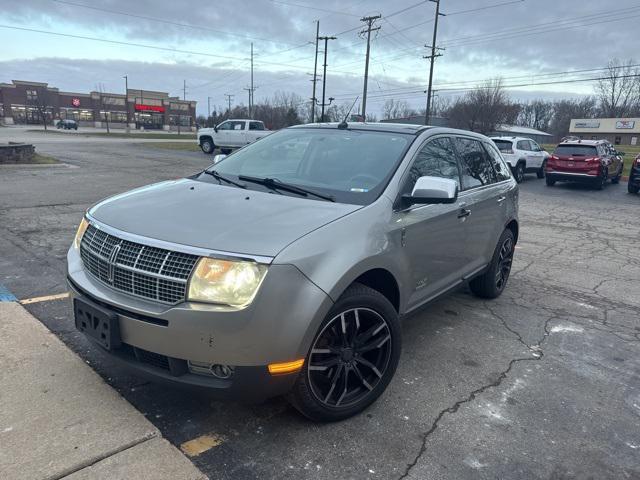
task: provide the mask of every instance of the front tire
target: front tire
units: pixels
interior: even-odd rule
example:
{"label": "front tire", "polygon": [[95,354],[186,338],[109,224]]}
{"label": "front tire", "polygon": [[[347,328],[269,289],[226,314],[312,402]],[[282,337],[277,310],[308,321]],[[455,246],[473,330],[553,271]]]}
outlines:
{"label": "front tire", "polygon": [[638,194],[639,190],[640,192],[640,187],[634,185],[630,183],[628,185],[628,193],[631,194]]}
{"label": "front tire", "polygon": [[548,176],[546,176],[545,181],[546,181],[546,185],[550,187],[554,186],[556,182],[557,181],[553,179]]}
{"label": "front tire", "polygon": [[215,148],[215,146],[212,140],[208,138],[204,138],[206,139],[201,140],[200,146],[202,151],[206,154],[212,154]]}
{"label": "front tire", "polygon": [[382,394],[393,377],[400,357],[401,347],[401,331],[397,312],[389,300],[377,291],[364,285],[356,283],[347,289],[332,308],[322,323],[309,351],[303,367],[289,397],[293,406],[309,419],[320,422],[330,422],[346,419],[364,410]]}
{"label": "front tire", "polygon": [[509,229],[505,229],[499,240],[493,255],[491,263],[485,273],[471,280],[470,285],[471,291],[477,296],[482,298],[493,299],[501,295],[505,288],[510,274],[513,258],[515,243],[513,232]]}
{"label": "front tire", "polygon": [[541,166],[537,171],[536,174],[538,179],[542,179],[545,178],[545,174],[546,160],[544,160]]}

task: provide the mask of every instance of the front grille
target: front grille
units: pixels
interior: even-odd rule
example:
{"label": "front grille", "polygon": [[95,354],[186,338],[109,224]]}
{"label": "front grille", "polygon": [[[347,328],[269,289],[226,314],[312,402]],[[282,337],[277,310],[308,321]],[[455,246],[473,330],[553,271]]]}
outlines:
{"label": "front grille", "polygon": [[85,268],[97,279],[115,289],[129,294],[169,304],[175,304],[185,300],[187,282],[199,256],[149,246],[118,238],[99,229],[90,224],[81,240],[80,253]]}

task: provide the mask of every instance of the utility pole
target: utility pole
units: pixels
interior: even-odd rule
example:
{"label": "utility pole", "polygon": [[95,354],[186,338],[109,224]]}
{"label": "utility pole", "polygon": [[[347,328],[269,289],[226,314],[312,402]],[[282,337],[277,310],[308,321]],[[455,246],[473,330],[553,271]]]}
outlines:
{"label": "utility pole", "polygon": [[127,121],[126,129],[126,133],[130,133],[130,117],[128,101],[128,75],[124,75],[123,77],[125,80],[125,97],[126,119],[126,123]]}
{"label": "utility pole", "polygon": [[334,98],[330,98],[329,104],[325,104],[326,80],[327,56],[328,44],[328,40],[333,40],[338,37],[332,36],[323,36],[318,39],[324,41],[324,52],[323,75],[322,105],[320,103],[321,109],[321,122],[324,122],[325,116],[325,106],[330,105]]}
{"label": "utility pole", "polygon": [[317,74],[317,61],[318,57],[319,35],[319,20],[317,20],[316,23],[315,49],[314,71],[313,76],[313,90],[311,102],[311,123],[315,123],[315,108],[317,100],[316,96]]}
{"label": "utility pole", "polygon": [[436,46],[437,40],[438,21],[440,16],[444,16],[446,15],[440,12],[440,0],[429,0],[432,2],[436,3],[435,19],[434,24],[432,46],[425,45],[426,48],[431,48],[431,55],[423,57],[430,60],[430,67],[429,80],[427,94],[427,102],[425,116],[425,125],[428,125],[431,112],[432,91],[434,64],[436,58],[442,56],[442,53],[436,53],[443,50],[445,50]]}
{"label": "utility pole", "polygon": [[373,28],[375,21],[381,18],[381,15],[372,16],[364,17],[359,20],[367,24],[366,29],[361,31],[359,35],[364,35],[366,32],[367,38],[367,42],[366,57],[364,79],[363,94],[361,114],[363,121],[366,119],[366,107],[367,97],[368,77],[370,53],[370,40],[371,32],[380,30],[380,26]]}
{"label": "utility pole", "polygon": [[231,107],[231,103],[233,99],[234,95],[230,94],[224,94],[228,102],[228,108],[227,115],[230,116]]}
{"label": "utility pole", "polygon": [[254,91],[258,88],[254,86],[254,60],[253,41],[251,44],[251,80],[250,87],[244,88],[244,90],[248,92],[248,110],[249,118],[252,118],[253,107],[254,103]]}

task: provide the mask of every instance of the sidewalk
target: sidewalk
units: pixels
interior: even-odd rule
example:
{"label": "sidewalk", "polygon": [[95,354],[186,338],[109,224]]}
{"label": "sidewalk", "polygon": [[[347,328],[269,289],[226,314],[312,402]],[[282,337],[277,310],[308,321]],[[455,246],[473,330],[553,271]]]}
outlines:
{"label": "sidewalk", "polygon": [[186,480],[206,478],[182,453],[163,438],[157,429],[44,326],[17,303],[4,301],[0,306],[0,478],[9,480],[18,479],[121,479]]}

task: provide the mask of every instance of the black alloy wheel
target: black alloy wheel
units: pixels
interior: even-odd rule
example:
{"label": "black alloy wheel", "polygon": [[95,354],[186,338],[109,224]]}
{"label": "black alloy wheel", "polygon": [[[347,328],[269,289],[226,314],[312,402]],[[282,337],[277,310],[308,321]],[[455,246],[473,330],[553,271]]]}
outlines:
{"label": "black alloy wheel", "polygon": [[328,407],[353,406],[370,394],[381,380],[389,365],[391,356],[391,334],[389,326],[383,317],[373,310],[366,308],[356,308],[343,312],[331,319],[316,339],[309,356],[307,373],[312,392],[318,401]]}
{"label": "black alloy wheel", "polygon": [[515,240],[514,233],[509,229],[505,229],[499,239],[496,246],[491,262],[485,272],[470,281],[469,286],[472,292],[478,297],[490,299],[496,298],[501,295],[505,288],[510,275],[515,247]]}
{"label": "black alloy wheel", "polygon": [[401,330],[397,310],[389,300],[378,291],[359,283],[353,283],[340,297],[325,317],[312,343],[304,365],[288,398],[299,411],[313,421],[327,422],[343,420],[360,412],[371,404],[383,393],[393,377],[401,355]]}
{"label": "black alloy wheel", "polygon": [[509,277],[513,260],[514,246],[512,237],[507,237],[501,245],[498,260],[499,265],[496,274],[495,280],[497,289],[501,291],[503,290]]}

